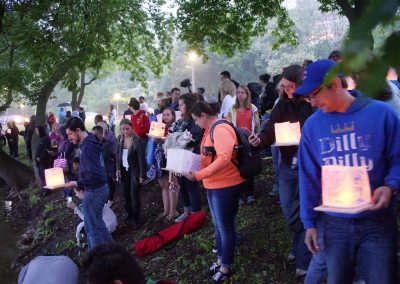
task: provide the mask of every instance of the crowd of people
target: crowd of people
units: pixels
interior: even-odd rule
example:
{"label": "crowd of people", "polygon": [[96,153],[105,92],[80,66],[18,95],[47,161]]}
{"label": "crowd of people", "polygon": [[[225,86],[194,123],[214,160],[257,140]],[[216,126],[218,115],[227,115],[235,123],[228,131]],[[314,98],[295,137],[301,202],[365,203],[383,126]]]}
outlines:
{"label": "crowd of people", "polygon": [[[95,125],[90,133],[86,128],[84,112],[78,111],[69,115],[60,109],[58,120],[50,113],[48,123],[50,129],[39,125],[34,128],[40,139],[34,157],[43,185],[45,168],[54,166],[48,161],[61,160],[66,174],[65,197],[71,197],[75,193],[84,202],[81,207],[70,201],[68,206],[83,220],[90,252],[84,267],[90,283],[129,283],[134,280],[144,284],[145,278],[131,257],[113,242],[111,233],[115,228],[105,216],[111,216],[117,182],[123,190],[125,214],[123,222],[134,229],[140,228],[144,222],[141,212],[141,191],[143,186],[153,181],[158,183],[163,204],[159,217],[167,222],[182,222],[192,213],[202,210],[201,191],[205,190],[214,227],[216,259],[209,268],[212,283],[223,283],[229,280],[234,271],[235,246],[241,242],[237,227],[239,206],[255,203],[254,190],[254,176],[244,176],[240,170],[237,129],[243,130],[253,149],[272,154],[276,178],[270,194],[278,194],[284,219],[291,237],[291,253],[286,257],[288,263],[296,263],[295,278],[305,278],[305,283],[352,283],[359,280],[368,283],[396,283],[397,255],[396,240],[395,195],[400,188],[400,85],[394,68],[389,70],[386,90],[381,94],[363,94],[356,89],[358,76],[345,77],[340,74],[325,86],[324,78],[340,59],[340,52],[336,50],[327,59],[315,61],[305,60],[302,66],[294,64],[284,68],[281,74],[272,77],[268,74],[259,75],[259,83],[240,84],[231,78],[228,71],[221,72],[218,100],[211,102],[205,100],[204,92],[180,94],[180,89],[175,87],[169,92],[159,92],[156,96],[157,108],[151,113],[144,97],[131,98],[121,119],[111,104],[107,121],[100,114],[95,117]],[[313,209],[322,203],[321,168],[325,165],[366,166],[371,184],[373,208],[369,211],[353,214],[329,212],[319,213]],[[184,147],[201,157],[201,169],[196,172],[178,175],[165,170],[166,161],[165,140],[148,136],[151,122],[157,120],[159,114],[166,126],[165,135],[187,131],[193,140]],[[275,123],[299,122],[302,134],[300,145],[272,147],[275,141]],[[113,260],[122,261],[118,270],[112,271],[110,262],[100,259],[103,253],[111,255]],[[10,154],[18,157],[18,151],[10,147]],[[385,102],[369,99],[368,95],[373,95]],[[31,141],[31,133],[24,141]],[[182,210],[178,205],[178,198],[182,203]],[[121,134],[116,136],[116,126]]]}

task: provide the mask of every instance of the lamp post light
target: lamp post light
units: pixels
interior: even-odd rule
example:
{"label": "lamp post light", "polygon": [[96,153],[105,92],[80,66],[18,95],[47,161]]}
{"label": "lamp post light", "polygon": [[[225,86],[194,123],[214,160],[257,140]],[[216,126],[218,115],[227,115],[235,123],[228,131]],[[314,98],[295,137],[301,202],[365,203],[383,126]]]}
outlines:
{"label": "lamp post light", "polygon": [[116,119],[118,118],[119,114],[119,101],[121,98],[121,97],[120,93],[115,93],[114,96],[114,100],[118,101],[117,102],[116,110],[117,114],[117,118]]}
{"label": "lamp post light", "polygon": [[25,121],[25,105],[21,103],[20,105],[20,109],[24,110],[23,111],[23,118]]}
{"label": "lamp post light", "polygon": [[195,74],[194,76],[195,71],[194,64],[198,57],[196,53],[193,51],[189,53],[189,59],[192,63],[192,65],[191,66],[187,66],[185,67],[191,68],[192,76],[192,84],[193,92],[197,91],[196,90],[195,81]]}

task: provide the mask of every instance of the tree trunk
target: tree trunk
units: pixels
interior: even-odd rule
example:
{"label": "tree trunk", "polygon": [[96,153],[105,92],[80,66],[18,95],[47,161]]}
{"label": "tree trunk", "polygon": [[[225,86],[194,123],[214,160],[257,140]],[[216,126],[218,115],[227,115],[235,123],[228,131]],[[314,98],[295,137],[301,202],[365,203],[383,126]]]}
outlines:
{"label": "tree trunk", "polygon": [[[47,82],[45,82],[39,94],[36,112],[36,117],[37,121],[36,125],[40,125],[44,126],[46,123],[45,119],[47,103],[50,97],[50,96],[58,82],[61,80],[71,67],[70,61],[65,61],[60,63],[59,67],[52,75]],[[37,139],[37,135],[33,135],[31,144],[32,150],[32,156],[35,157],[36,148],[38,143],[39,139]],[[39,176],[36,173],[36,184],[40,184]],[[36,170],[36,165],[34,162],[34,167]],[[37,173],[37,170],[34,171]]]}
{"label": "tree trunk", "polygon": [[11,189],[10,195],[18,195],[20,190],[27,187],[35,181],[35,175],[33,170],[28,166],[6,154],[1,148],[0,151],[0,176]]}
{"label": "tree trunk", "polygon": [[78,106],[78,91],[72,91],[72,95],[71,106],[72,110],[76,110]]}
{"label": "tree trunk", "polygon": [[[10,106],[13,100],[12,93],[13,90],[12,89],[9,85],[8,87],[6,97],[6,101],[0,107],[0,113],[7,110]],[[15,51],[15,47],[13,44],[10,48],[9,55],[9,64],[8,64],[10,69],[13,67]]]}
{"label": "tree trunk", "polygon": [[78,107],[81,105],[84,94],[86,84],[85,83],[86,68],[84,66],[81,71],[81,77],[80,86],[79,95],[77,103]]}

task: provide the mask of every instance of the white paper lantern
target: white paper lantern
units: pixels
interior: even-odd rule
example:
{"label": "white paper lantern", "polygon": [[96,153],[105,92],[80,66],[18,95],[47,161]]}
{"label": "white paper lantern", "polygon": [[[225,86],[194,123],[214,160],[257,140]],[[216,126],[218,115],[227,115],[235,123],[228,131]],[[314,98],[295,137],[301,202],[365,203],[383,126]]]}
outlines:
{"label": "white paper lantern", "polygon": [[355,167],[335,165],[330,165],[326,166],[322,166],[322,206],[316,207],[315,210],[322,211],[349,213],[359,213],[372,207],[371,198],[371,192],[368,175],[366,167]]}
{"label": "white paper lantern", "polygon": [[200,155],[195,154],[190,151],[182,149],[167,149],[167,164],[165,170],[181,174],[186,174],[199,171],[201,168],[201,159]]}
{"label": "white paper lantern", "polygon": [[300,138],[301,136],[300,127],[300,123],[298,122],[292,123],[288,122],[285,122],[281,123],[275,123],[274,127],[275,129],[275,137],[276,141],[275,146],[282,146],[299,145]]}
{"label": "white paper lantern", "polygon": [[49,169],[45,169],[45,176],[46,184],[45,188],[52,189],[58,188],[63,186],[65,183],[63,169],[61,168],[51,168]]}
{"label": "white paper lantern", "polygon": [[153,121],[152,123],[151,121],[150,129],[148,135],[149,136],[156,138],[161,138],[165,137],[165,132],[166,124],[165,124],[161,122],[157,122]]}

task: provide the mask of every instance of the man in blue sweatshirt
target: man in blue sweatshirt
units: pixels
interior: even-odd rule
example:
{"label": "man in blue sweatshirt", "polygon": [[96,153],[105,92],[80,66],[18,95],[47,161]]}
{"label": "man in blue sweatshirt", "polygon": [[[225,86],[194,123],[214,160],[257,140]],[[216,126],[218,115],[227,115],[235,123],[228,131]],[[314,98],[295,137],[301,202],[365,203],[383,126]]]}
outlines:
{"label": "man in blue sweatshirt", "polygon": [[[326,87],[324,80],[327,73],[335,65],[334,61],[320,60],[309,65],[305,71],[302,85],[295,91],[296,95],[308,97],[313,107],[319,107],[317,111],[307,120],[303,128],[299,151],[299,178],[301,217],[307,231],[305,241],[310,251],[316,256],[322,250],[325,258],[328,275],[328,283],[352,283],[356,271],[368,283],[396,283],[397,256],[396,237],[396,222],[393,195],[400,190],[400,122],[393,110],[384,103],[360,97],[352,97],[343,86],[342,78],[336,77]],[[321,204],[322,193],[321,182],[321,168],[325,165],[367,166],[372,192],[373,209],[356,214],[349,214],[329,212],[319,213],[313,209]]]}
{"label": "man in blue sweatshirt", "polygon": [[67,182],[66,187],[74,188],[83,186],[85,190],[83,202],[84,214],[84,223],[88,241],[89,249],[93,248],[97,245],[113,241],[112,237],[105,224],[102,217],[103,213],[103,208],[108,199],[108,194],[107,177],[103,155],[103,146],[93,134],[87,132],[83,121],[79,118],[72,118],[66,125],[66,131],[69,140],[75,143],[80,143],[80,164],[78,172],[78,181]]}

